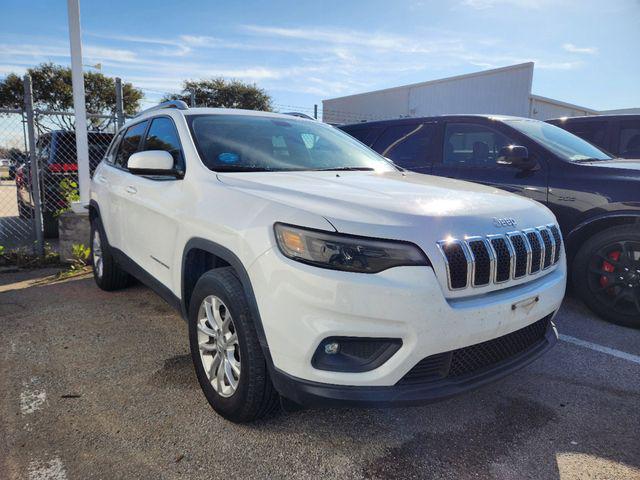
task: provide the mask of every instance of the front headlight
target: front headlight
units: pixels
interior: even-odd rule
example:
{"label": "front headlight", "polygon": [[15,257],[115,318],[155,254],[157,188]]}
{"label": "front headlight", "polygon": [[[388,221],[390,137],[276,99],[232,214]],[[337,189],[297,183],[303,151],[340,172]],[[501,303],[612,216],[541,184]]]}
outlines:
{"label": "front headlight", "polygon": [[397,266],[431,266],[429,260],[419,247],[409,242],[372,239],[354,236],[308,229],[277,223],[274,226],[275,234],[280,251],[289,258],[323,268],[364,273],[376,273]]}

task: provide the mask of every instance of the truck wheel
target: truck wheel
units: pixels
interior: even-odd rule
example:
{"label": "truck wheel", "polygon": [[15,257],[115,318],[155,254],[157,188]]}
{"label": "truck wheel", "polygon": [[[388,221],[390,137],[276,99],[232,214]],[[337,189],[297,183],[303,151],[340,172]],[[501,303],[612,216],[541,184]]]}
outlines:
{"label": "truck wheel", "polygon": [[598,233],[586,241],[579,250],[573,262],[573,281],[576,292],[589,307],[607,321],[626,326],[640,328],[640,229],[635,225],[625,225],[610,228]]}
{"label": "truck wheel", "polygon": [[113,257],[105,237],[103,228],[99,219],[94,217],[91,222],[91,256],[93,267],[93,273],[94,279],[99,288],[106,291],[111,291],[121,289],[125,287],[129,284],[130,277],[125,271],[120,268]]}
{"label": "truck wheel", "polygon": [[198,280],[191,298],[189,309],[189,334],[191,355],[199,383],[208,401],[215,411],[228,420],[239,423],[257,420],[272,412],[278,404],[278,395],[270,380],[265,359],[259,342],[254,323],[242,286],[230,266],[208,271]]}
{"label": "truck wheel", "polygon": [[45,238],[56,238],[59,236],[58,219],[52,212],[44,212],[42,217],[43,219],[43,233]]}

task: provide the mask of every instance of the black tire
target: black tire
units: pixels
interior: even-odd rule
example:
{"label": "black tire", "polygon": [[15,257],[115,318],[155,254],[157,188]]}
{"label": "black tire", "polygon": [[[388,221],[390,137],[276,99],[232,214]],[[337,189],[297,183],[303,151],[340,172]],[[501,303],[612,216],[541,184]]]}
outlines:
{"label": "black tire", "polygon": [[[99,218],[93,218],[91,221],[91,236],[89,240],[91,247],[91,260],[94,265],[93,272],[94,279],[99,288],[106,291],[112,291],[124,288],[130,284],[130,276],[117,263],[113,257],[104,232],[101,222]],[[94,234],[99,236],[102,263],[101,274],[96,266],[94,251]]]}
{"label": "black tire", "polygon": [[[278,405],[279,397],[270,379],[265,358],[259,343],[254,322],[241,283],[230,266],[208,271],[198,280],[190,300],[189,313],[189,335],[191,355],[199,383],[209,403],[218,414],[233,422],[239,423],[250,422],[261,418],[271,413]],[[225,305],[231,315],[238,343],[241,368],[235,392],[227,397],[220,395],[213,387],[205,371],[198,343],[198,326],[200,308],[206,297],[217,296]]]}
{"label": "black tire", "polygon": [[59,234],[58,219],[53,212],[43,212],[43,233],[45,238],[58,238]]}
{"label": "black tire", "polygon": [[606,229],[589,238],[580,248],[573,261],[572,278],[575,293],[581,298],[588,307],[604,319],[616,324],[640,329],[640,228],[636,225],[624,225]]}

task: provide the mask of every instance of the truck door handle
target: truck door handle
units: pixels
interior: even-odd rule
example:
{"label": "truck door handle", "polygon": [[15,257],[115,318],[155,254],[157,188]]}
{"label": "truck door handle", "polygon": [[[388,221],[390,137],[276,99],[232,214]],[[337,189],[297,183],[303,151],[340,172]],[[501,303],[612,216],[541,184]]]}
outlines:
{"label": "truck door handle", "polygon": [[126,192],[130,194],[135,194],[137,193],[137,189],[133,186],[127,186],[126,188]]}
{"label": "truck door handle", "polygon": [[97,181],[102,184],[106,184],[108,183],[106,178],[104,176],[100,175],[99,174],[96,178]]}

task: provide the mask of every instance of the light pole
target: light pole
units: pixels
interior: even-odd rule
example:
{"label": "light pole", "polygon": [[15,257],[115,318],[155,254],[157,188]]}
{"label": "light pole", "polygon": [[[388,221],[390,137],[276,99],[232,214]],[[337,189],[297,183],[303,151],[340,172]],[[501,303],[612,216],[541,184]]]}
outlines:
{"label": "light pole", "polygon": [[75,132],[78,167],[78,179],[80,202],[87,206],[89,202],[90,173],[89,166],[87,131],[87,119],[86,115],[84,81],[82,66],[82,51],[80,21],[79,0],[67,0],[72,74],[73,99],[75,118]]}

